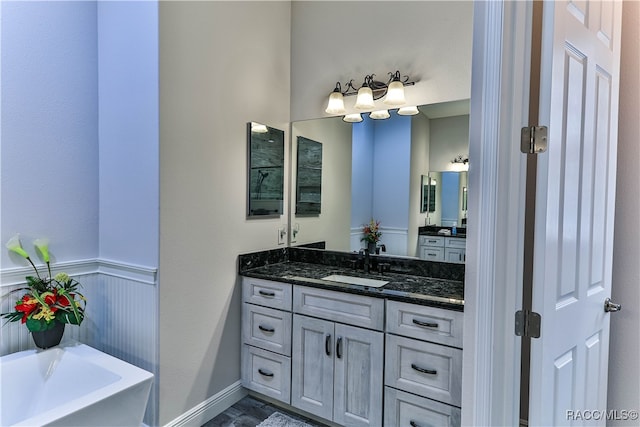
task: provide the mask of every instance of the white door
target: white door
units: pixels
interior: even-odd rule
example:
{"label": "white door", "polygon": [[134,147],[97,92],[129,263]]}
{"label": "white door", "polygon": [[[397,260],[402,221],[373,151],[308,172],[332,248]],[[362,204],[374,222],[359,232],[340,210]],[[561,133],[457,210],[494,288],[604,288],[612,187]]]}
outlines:
{"label": "white door", "polygon": [[603,413],[583,411],[606,411],[606,399],[610,313],[604,311],[605,299],[610,296],[611,287],[615,185],[620,41],[621,3],[608,1],[559,1],[544,3],[540,106],[540,124],[549,127],[548,151],[538,156],[533,291],[533,309],[542,316],[541,338],[532,340],[529,426],[605,425]]}

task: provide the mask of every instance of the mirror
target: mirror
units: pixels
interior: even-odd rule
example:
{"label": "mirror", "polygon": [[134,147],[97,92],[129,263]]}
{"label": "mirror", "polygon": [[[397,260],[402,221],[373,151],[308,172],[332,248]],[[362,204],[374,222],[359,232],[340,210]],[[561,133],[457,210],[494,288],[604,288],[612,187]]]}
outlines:
{"label": "mirror", "polygon": [[321,211],[322,156],[322,144],[304,137],[298,135],[297,140],[297,153],[296,206],[295,215],[318,215]]}
{"label": "mirror", "polygon": [[[432,190],[434,203],[433,210],[427,213],[424,200],[426,180],[431,171],[459,171],[467,165],[452,163],[456,157],[468,154],[468,122],[469,100],[460,100],[418,107],[422,113],[414,116],[399,116],[393,110],[388,120],[372,120],[367,118],[361,123],[352,124],[343,122],[340,117],[335,117],[302,121],[292,123],[292,140],[296,142],[298,136],[322,142],[323,167],[326,173],[321,175],[322,212],[314,217],[292,214],[291,222],[291,244],[297,246],[324,242],[326,249],[338,251],[356,251],[363,247],[363,227],[371,220],[380,221],[381,238],[380,243],[386,246],[386,255],[417,257],[419,227],[435,223],[437,206],[438,183]],[[297,187],[296,167],[292,167],[292,187]],[[465,172],[464,187],[468,187]],[[434,175],[433,180],[442,180]],[[461,217],[457,225],[462,226]]]}
{"label": "mirror", "polygon": [[426,225],[449,227],[455,226],[460,227],[466,227],[467,217],[466,200],[468,181],[468,171],[457,172],[453,171],[442,171],[440,172],[431,172],[427,175],[422,177],[423,189],[423,198],[424,206],[428,208]]}
{"label": "mirror", "polygon": [[284,131],[269,127],[261,123],[251,122],[247,126],[248,141],[247,202],[247,218],[267,218],[280,216],[283,212],[284,172]]}

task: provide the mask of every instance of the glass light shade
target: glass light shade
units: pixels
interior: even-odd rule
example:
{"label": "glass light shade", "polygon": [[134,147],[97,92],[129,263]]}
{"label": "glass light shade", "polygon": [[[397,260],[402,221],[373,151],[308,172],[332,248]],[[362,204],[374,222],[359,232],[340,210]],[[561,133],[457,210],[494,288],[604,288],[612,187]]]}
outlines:
{"label": "glass light shade", "polygon": [[361,110],[369,110],[375,108],[375,106],[373,98],[373,94],[371,88],[363,86],[358,91],[356,102],[354,108]]}
{"label": "glass light shade", "polygon": [[361,115],[360,113],[356,113],[354,114],[350,114],[346,115],[343,117],[343,121],[350,123],[355,123],[360,122],[363,120]]}
{"label": "glass light shade", "polygon": [[408,115],[406,116],[415,115],[419,113],[418,107],[414,106],[410,106],[408,107],[403,107],[399,109],[398,108],[397,114],[400,115]]}
{"label": "glass light shade", "polygon": [[375,111],[371,112],[369,117],[372,119],[378,120],[383,119],[388,119],[390,116],[388,110],[377,110],[379,111]]}
{"label": "glass light shade", "polygon": [[383,102],[384,104],[389,105],[395,106],[402,105],[406,103],[404,92],[404,86],[402,82],[398,81],[394,81],[389,84],[387,93]]}
{"label": "glass light shade", "polygon": [[266,125],[260,123],[254,122],[252,122],[251,125],[251,132],[256,133],[267,133],[268,131],[268,129]]}
{"label": "glass light shade", "polygon": [[342,93],[334,91],[330,95],[328,105],[325,112],[329,114],[344,114],[345,112],[344,101]]}

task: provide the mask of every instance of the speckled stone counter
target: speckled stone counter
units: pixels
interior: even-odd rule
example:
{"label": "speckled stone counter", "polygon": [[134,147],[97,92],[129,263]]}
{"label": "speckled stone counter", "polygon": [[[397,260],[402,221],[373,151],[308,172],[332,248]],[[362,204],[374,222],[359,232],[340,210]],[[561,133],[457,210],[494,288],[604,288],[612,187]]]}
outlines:
{"label": "speckled stone counter", "polygon": [[[439,307],[463,312],[464,306],[464,265],[459,265],[389,257],[376,257],[375,262],[386,262],[392,270],[384,273],[372,272],[368,273],[345,266],[345,264],[354,265],[349,261],[359,260],[358,255],[328,251],[304,250],[293,248],[285,248],[276,250],[241,255],[239,261],[239,273],[243,276],[365,295]],[[334,274],[368,278],[388,281],[389,283],[379,288],[327,281],[322,278]]]}

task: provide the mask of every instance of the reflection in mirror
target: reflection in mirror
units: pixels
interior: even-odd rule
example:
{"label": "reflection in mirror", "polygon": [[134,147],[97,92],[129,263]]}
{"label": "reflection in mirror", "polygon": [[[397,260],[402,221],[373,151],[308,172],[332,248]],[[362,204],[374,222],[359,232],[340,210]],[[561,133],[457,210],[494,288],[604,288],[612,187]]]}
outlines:
{"label": "reflection in mirror", "polygon": [[432,225],[444,227],[450,227],[454,226],[462,227],[466,227],[467,218],[466,201],[466,191],[468,184],[468,172],[443,171],[441,172],[429,172],[425,182],[430,183],[428,197],[429,210],[426,225]]}
{"label": "reflection in mirror", "polygon": [[428,212],[435,212],[435,191],[436,181],[431,179],[428,175],[421,175],[421,208],[420,213]]}
{"label": "reflection in mirror", "polygon": [[252,122],[247,124],[248,142],[247,206],[247,218],[254,218],[277,217],[283,213],[284,169],[284,132],[256,122]]}
{"label": "reflection in mirror", "polygon": [[[324,173],[322,177],[322,213],[316,217],[307,218],[297,214],[292,217],[291,228],[296,230],[296,239],[291,243],[298,246],[324,241],[326,249],[338,251],[357,251],[364,247],[363,226],[371,220],[379,221],[382,234],[379,245],[385,245],[388,255],[418,257],[418,229],[435,219],[435,212],[442,203],[437,197],[440,179],[433,177],[437,182],[432,191],[431,212],[427,212],[429,204],[425,205],[425,190],[422,179],[429,176],[429,171],[459,171],[462,166],[451,162],[458,155],[468,155],[468,124],[469,100],[461,100],[419,107],[421,114],[413,116],[400,116],[392,109],[388,120],[375,120],[365,117],[362,123],[344,123],[339,117],[310,120],[292,123],[292,138],[303,136],[322,142]],[[296,167],[292,171],[292,188],[296,187]],[[464,215],[457,224],[462,227]],[[468,187],[465,176],[464,187]]]}
{"label": "reflection in mirror", "polygon": [[322,171],[322,144],[304,137],[298,135],[297,140],[297,165],[296,206],[296,215],[318,215],[321,211],[321,193]]}

